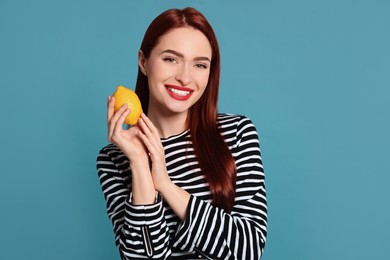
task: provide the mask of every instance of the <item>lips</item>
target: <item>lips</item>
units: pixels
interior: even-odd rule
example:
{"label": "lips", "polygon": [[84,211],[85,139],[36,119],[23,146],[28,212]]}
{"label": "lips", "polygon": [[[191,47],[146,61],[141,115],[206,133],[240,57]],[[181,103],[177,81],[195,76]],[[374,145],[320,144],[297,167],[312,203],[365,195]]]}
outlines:
{"label": "lips", "polygon": [[183,101],[189,99],[193,92],[193,90],[189,88],[173,85],[165,85],[166,88],[170,96],[176,100]]}

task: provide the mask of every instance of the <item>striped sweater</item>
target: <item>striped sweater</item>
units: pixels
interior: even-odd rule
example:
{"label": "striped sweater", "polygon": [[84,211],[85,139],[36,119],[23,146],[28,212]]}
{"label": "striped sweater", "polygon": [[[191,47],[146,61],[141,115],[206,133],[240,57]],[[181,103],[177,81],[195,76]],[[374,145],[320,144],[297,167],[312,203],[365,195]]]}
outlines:
{"label": "striped sweater", "polygon": [[132,205],[131,200],[131,173],[127,157],[113,144],[109,144],[100,151],[97,160],[97,166],[98,174],[106,202],[108,216],[112,223],[114,231],[116,244],[119,249],[122,259],[239,259],[259,259],[262,254],[266,240],[267,228],[267,207],[264,175],[257,131],[251,120],[243,116],[227,114],[218,114],[218,122],[221,132],[233,155],[237,169],[236,193],[235,204],[230,214],[212,205],[208,184],[200,169],[193,150],[189,130],[177,135],[161,139],[164,148],[168,174],[173,182],[191,194],[188,206],[186,219],[182,221],[177,217],[161,195],[156,194],[156,204],[146,205]]}

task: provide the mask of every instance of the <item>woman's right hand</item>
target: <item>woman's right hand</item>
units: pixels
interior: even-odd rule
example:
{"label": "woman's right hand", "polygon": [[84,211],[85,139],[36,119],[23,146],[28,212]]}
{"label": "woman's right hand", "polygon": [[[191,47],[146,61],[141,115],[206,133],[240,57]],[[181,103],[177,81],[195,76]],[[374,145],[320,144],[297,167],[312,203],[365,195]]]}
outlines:
{"label": "woman's right hand", "polygon": [[147,150],[139,136],[137,134],[140,130],[137,126],[133,126],[128,129],[123,129],[123,125],[126,117],[130,111],[127,105],[123,105],[117,112],[114,112],[114,107],[115,101],[114,97],[109,97],[108,102],[107,122],[108,126],[108,140],[114,144],[126,155],[129,160],[132,174],[132,199],[131,204],[140,205],[150,204],[155,202],[156,192],[150,171],[149,162],[149,158]]}
{"label": "woman's right hand", "polygon": [[147,151],[143,143],[137,135],[139,129],[137,126],[133,126],[128,129],[123,129],[123,125],[126,117],[130,112],[130,110],[127,105],[123,105],[116,113],[114,112],[115,98],[110,96],[108,98],[107,122],[108,128],[108,140],[114,144],[127,156],[131,163],[137,160],[148,160],[148,156]]}

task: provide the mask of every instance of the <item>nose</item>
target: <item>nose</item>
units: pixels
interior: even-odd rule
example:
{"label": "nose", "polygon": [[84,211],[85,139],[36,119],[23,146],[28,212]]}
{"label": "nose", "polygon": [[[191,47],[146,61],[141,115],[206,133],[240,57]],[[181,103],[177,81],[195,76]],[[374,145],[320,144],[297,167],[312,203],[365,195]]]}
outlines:
{"label": "nose", "polygon": [[182,86],[185,86],[190,84],[192,80],[191,78],[191,74],[189,66],[187,64],[183,64],[178,70],[176,74],[176,75],[175,79],[180,82]]}

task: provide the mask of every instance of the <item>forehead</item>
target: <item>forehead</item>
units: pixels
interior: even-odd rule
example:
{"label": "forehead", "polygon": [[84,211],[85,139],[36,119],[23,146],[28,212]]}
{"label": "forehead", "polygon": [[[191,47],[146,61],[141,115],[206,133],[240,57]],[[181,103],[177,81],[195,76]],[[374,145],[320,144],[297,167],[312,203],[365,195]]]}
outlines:
{"label": "forehead", "polygon": [[181,53],[187,58],[203,56],[201,57],[209,57],[211,60],[212,52],[210,43],[205,35],[200,31],[191,27],[184,27],[182,28],[176,28],[169,31],[160,37],[159,41],[155,47],[154,50],[159,53],[165,50],[171,49]]}

